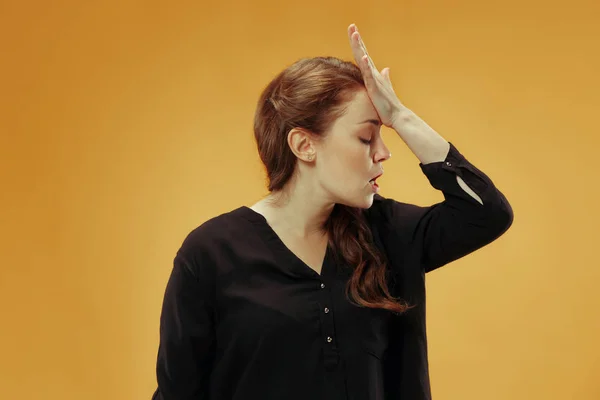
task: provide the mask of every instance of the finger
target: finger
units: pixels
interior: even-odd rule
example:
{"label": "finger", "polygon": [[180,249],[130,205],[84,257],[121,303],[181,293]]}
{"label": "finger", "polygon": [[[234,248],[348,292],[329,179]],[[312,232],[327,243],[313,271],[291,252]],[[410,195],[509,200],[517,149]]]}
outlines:
{"label": "finger", "polygon": [[365,44],[364,43],[361,36],[359,34],[358,39],[358,41],[361,48],[364,54],[368,56],[371,67],[375,69],[375,65],[372,59],[369,54]]}
{"label": "finger", "polygon": [[354,31],[350,38],[351,42],[351,47],[353,54],[356,63],[360,65],[361,63],[362,58],[365,54],[360,44],[358,32]]}
{"label": "finger", "polygon": [[354,32],[357,31],[357,28],[355,24],[354,23],[350,25],[349,24],[348,30],[348,34],[350,38]]}
{"label": "finger", "polygon": [[348,28],[348,36],[350,43],[351,46],[353,46],[353,34],[359,30],[355,24],[351,24]]}
{"label": "finger", "polygon": [[364,54],[369,55],[365,45],[355,24],[349,26],[348,30],[350,42],[355,60],[359,64],[361,59]]}
{"label": "finger", "polygon": [[366,56],[367,58],[367,64],[371,76],[377,73],[374,63],[368,54],[366,47],[355,24],[349,26],[348,30],[350,38],[351,46],[354,58],[359,67],[363,70],[363,57]]}
{"label": "finger", "polygon": [[373,88],[375,85],[375,78],[372,66],[371,67],[370,60],[368,55],[364,55],[361,59],[360,66],[364,81],[367,88]]}
{"label": "finger", "polygon": [[390,69],[389,67],[385,67],[381,72],[382,75],[385,79],[388,84],[392,85],[390,77]]}
{"label": "finger", "polygon": [[364,53],[368,55],[368,52],[365,45],[363,40],[359,33],[358,35],[358,39],[360,46],[362,49]]}

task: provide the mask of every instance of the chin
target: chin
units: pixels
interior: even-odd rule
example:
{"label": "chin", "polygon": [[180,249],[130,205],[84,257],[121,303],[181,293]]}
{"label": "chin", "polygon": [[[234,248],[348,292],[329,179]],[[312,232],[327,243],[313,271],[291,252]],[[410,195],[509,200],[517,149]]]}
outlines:
{"label": "chin", "polygon": [[371,194],[365,198],[365,200],[363,204],[360,208],[368,209],[369,208],[373,205],[374,199],[374,194]]}
{"label": "chin", "polygon": [[374,199],[374,193],[369,195],[360,197],[351,199],[352,198],[344,198],[340,199],[337,203],[342,204],[346,206],[356,208],[367,209],[371,207],[373,203]]}

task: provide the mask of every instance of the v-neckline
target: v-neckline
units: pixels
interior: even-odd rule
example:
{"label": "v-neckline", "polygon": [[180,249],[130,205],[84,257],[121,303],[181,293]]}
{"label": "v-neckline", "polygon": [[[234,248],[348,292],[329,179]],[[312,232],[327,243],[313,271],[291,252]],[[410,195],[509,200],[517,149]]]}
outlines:
{"label": "v-neckline", "polygon": [[307,264],[301,259],[288,247],[274,230],[263,215],[247,206],[242,206],[239,209],[244,217],[255,225],[263,235],[263,237],[273,244],[278,253],[291,262],[299,266],[314,276],[321,278],[323,277],[331,255],[331,247],[329,241],[327,244],[324,257],[322,263],[320,273],[318,272]]}

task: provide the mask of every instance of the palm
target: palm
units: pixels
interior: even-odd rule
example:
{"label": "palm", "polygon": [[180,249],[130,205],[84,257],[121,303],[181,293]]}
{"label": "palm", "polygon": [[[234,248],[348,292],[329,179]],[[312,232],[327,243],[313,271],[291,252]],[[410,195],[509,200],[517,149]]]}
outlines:
{"label": "palm", "polygon": [[393,123],[394,119],[401,107],[401,103],[395,93],[390,80],[389,73],[389,68],[384,68],[381,72],[376,69],[374,64],[368,53],[356,26],[353,24],[348,27],[348,33],[353,54],[356,62],[361,70],[368,94],[383,124],[390,127]]}

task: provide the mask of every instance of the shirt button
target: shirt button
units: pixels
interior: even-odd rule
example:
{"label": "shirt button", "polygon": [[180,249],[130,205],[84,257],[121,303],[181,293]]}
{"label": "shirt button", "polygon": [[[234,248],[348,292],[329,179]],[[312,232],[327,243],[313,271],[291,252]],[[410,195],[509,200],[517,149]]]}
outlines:
{"label": "shirt button", "polygon": [[450,167],[451,166],[452,166],[451,162],[446,162],[446,165]]}
{"label": "shirt button", "polygon": [[326,313],[329,313],[330,309],[329,311],[329,308],[325,307],[327,308],[324,308],[324,312]]}
{"label": "shirt button", "polygon": [[320,286],[323,290],[325,288],[325,284],[323,283],[322,282]]}
{"label": "shirt button", "polygon": [[328,343],[331,343],[333,341],[332,337],[328,336],[326,340],[327,340]]}

